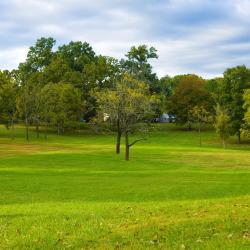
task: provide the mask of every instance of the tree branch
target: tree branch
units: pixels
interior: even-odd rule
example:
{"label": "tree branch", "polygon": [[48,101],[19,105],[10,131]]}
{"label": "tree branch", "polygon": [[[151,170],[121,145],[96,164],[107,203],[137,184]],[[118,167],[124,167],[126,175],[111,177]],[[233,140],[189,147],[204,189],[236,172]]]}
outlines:
{"label": "tree branch", "polygon": [[136,140],[130,144],[129,143],[129,147],[133,146],[135,144],[140,141],[145,140],[147,140],[145,138],[141,138]]}

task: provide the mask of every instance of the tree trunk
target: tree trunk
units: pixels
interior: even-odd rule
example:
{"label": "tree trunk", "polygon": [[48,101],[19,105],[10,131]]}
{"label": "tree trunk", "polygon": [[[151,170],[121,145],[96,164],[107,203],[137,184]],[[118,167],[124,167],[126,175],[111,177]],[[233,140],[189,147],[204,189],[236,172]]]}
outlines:
{"label": "tree trunk", "polygon": [[223,140],[223,148],[226,149],[226,142],[224,138],[223,138],[222,142]]}
{"label": "tree trunk", "polygon": [[26,130],[26,141],[29,141],[29,126],[27,116],[25,120]]}
{"label": "tree trunk", "polygon": [[11,137],[13,141],[15,137],[14,130],[14,118],[12,115],[11,122]]}
{"label": "tree trunk", "polygon": [[117,123],[117,135],[116,150],[116,154],[119,154],[120,152],[120,145],[122,133],[122,129],[121,131],[119,120]]}
{"label": "tree trunk", "polygon": [[117,135],[116,150],[116,154],[120,154],[120,144],[122,133],[121,131],[117,131]]}
{"label": "tree trunk", "polygon": [[238,136],[238,144],[242,143],[241,142],[241,134],[239,130],[237,134]]}
{"label": "tree trunk", "polygon": [[45,133],[44,136],[46,140],[47,138],[47,121],[45,124]]}
{"label": "tree trunk", "polygon": [[60,135],[60,127],[58,123],[57,128],[57,134]]}
{"label": "tree trunk", "polygon": [[40,135],[39,126],[39,120],[37,120],[36,127],[36,136],[38,139]]}
{"label": "tree trunk", "polygon": [[198,125],[199,127],[199,146],[201,147],[202,146],[201,137],[201,126],[200,121]]}
{"label": "tree trunk", "polygon": [[125,135],[125,144],[126,148],[125,153],[125,160],[128,161],[129,159],[129,148],[130,150],[129,141],[129,132],[130,131],[126,130]]}

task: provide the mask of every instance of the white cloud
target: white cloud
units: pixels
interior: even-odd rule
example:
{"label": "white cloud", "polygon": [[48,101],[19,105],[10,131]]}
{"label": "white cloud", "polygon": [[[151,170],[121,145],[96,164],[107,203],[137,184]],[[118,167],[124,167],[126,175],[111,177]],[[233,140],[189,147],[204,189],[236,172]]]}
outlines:
{"label": "white cloud", "polygon": [[19,62],[24,61],[27,54],[28,47],[17,47],[16,48],[5,50],[1,50],[0,55],[0,69],[12,69],[16,67],[19,63]]}
{"label": "white cloud", "polygon": [[133,45],[145,43],[156,47],[159,54],[159,60],[152,61],[155,70],[162,76],[168,74],[196,73],[208,77],[220,75],[226,67],[250,62],[249,48],[250,44],[249,20],[250,2],[246,0],[163,0],[156,1],[146,0],[94,0],[90,1],[84,0],[11,0],[0,4],[0,32],[1,36],[0,45],[0,68],[12,68],[17,66],[20,61],[24,60],[28,47],[32,45],[36,39],[42,36],[52,36],[57,39],[58,45],[73,40],[80,40],[89,42],[97,53],[121,58],[129,49]]}

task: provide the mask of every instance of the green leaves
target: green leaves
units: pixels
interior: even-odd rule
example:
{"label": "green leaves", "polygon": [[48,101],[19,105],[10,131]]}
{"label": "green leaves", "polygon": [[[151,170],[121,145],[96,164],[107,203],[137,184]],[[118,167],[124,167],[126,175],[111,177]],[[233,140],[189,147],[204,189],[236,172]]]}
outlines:
{"label": "green leaves", "polygon": [[205,88],[205,80],[195,75],[187,75],[182,77],[181,76],[179,83],[175,89],[174,94],[170,97],[168,106],[170,113],[175,114],[176,118],[179,123],[185,124],[190,121],[189,114],[191,110],[198,106],[202,107],[208,111],[212,110],[212,105],[211,96],[209,92]]}
{"label": "green leaves", "polygon": [[244,66],[239,66],[232,68],[227,69],[224,73],[224,79],[222,82],[222,105],[228,110],[228,114],[230,118],[230,121],[232,128],[231,134],[237,134],[240,141],[240,130],[243,124],[244,115],[245,111],[243,96],[245,89],[250,88],[250,70]]}
{"label": "green leaves", "polygon": [[79,121],[81,116],[81,112],[84,106],[81,100],[81,96],[79,90],[75,88],[70,84],[62,83],[56,84],[47,84],[41,91],[41,105],[42,117],[44,121],[49,122],[53,126],[57,127],[58,133],[62,130],[68,125],[69,127],[69,122]]}
{"label": "green leaves", "polygon": [[230,134],[230,128],[231,130],[230,122],[230,118],[228,114],[228,111],[224,109],[220,106],[218,105],[216,109],[216,114],[214,126],[218,135],[219,135],[221,140],[222,140],[224,148],[225,148],[226,144],[226,140],[229,138]]}

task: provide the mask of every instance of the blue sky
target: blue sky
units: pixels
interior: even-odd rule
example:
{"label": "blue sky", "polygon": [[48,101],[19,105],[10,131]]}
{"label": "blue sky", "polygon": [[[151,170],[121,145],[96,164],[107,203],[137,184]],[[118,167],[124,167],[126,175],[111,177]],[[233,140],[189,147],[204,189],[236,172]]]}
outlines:
{"label": "blue sky", "polygon": [[122,58],[132,45],[136,45],[144,43],[155,47],[158,51],[159,59],[151,62],[159,76],[189,73],[195,73],[207,78],[220,76],[227,67],[243,64],[250,66],[250,0],[87,0],[2,0],[0,4],[0,69],[11,69],[17,67],[18,63],[24,60],[29,47],[41,36],[53,36],[57,41],[57,45],[74,40],[88,41],[97,53]]}

